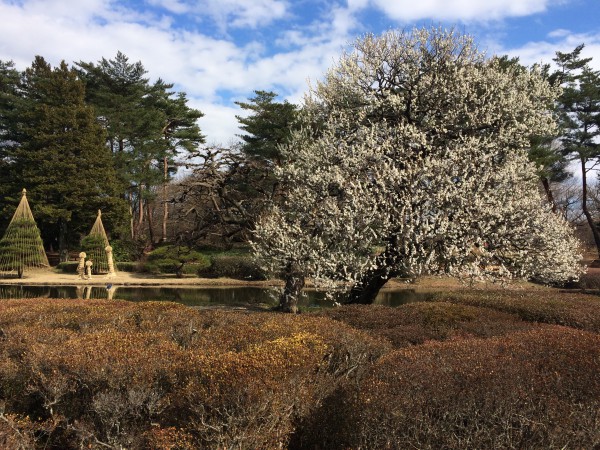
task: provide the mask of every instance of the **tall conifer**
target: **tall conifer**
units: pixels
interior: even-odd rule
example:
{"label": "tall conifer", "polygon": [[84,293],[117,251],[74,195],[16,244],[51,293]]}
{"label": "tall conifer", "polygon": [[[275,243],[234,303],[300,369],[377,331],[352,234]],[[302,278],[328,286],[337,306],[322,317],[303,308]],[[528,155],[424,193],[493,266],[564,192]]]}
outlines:
{"label": "tall conifer", "polygon": [[21,86],[23,97],[19,118],[22,132],[19,144],[11,152],[12,159],[11,176],[14,181],[30,185],[30,197],[36,202],[34,211],[40,222],[43,235],[59,248],[62,260],[66,260],[69,244],[76,244],[99,208],[107,211],[113,228],[123,220],[125,213],[124,202],[118,197],[122,189],[118,181],[110,152],[106,147],[104,131],[96,119],[93,109],[84,103],[84,84],[79,80],[76,73],[63,62],[54,69],[39,55],[23,75]]}

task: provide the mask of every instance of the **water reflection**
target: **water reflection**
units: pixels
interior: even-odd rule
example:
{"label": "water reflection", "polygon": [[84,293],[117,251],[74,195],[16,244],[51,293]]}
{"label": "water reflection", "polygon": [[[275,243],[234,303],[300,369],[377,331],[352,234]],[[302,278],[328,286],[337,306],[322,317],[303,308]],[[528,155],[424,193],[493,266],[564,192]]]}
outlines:
{"label": "water reflection", "polygon": [[[38,286],[0,285],[0,299],[23,298],[37,298],[42,297],[51,298],[108,299],[118,299],[138,302],[143,301],[171,301],[191,306],[244,306],[269,307],[277,304],[277,291],[272,289],[248,287],[225,287],[221,288],[207,287],[147,287],[115,286],[110,284],[106,286]],[[427,300],[432,297],[433,293],[424,293],[409,289],[391,291],[382,291],[376,299],[376,304],[392,306],[397,306],[404,303]],[[304,307],[329,307],[333,305],[333,301],[326,298],[324,293],[311,290],[306,290],[300,303]]]}

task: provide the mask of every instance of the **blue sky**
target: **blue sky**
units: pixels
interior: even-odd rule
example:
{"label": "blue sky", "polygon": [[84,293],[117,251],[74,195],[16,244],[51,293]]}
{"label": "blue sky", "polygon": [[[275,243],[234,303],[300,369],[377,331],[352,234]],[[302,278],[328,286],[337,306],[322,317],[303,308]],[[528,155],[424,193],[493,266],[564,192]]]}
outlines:
{"label": "blue sky", "polygon": [[379,33],[389,29],[428,25],[454,26],[476,38],[481,49],[490,54],[508,54],[521,57],[523,63],[550,62],[556,50],[569,51],[582,42],[586,44],[585,55],[594,57],[593,66],[600,70],[600,0],[138,0],[132,1],[98,0],[0,0],[0,60],[14,60],[19,70],[28,67],[36,54],[43,56],[53,65],[62,61],[96,61],[104,57],[110,60],[120,50],[133,61],[142,61],[152,80],[161,77],[189,95],[191,105],[206,113],[199,123],[209,143],[226,145],[235,140],[238,131],[235,116],[241,110],[232,102],[249,98],[255,89],[273,90],[292,102],[300,102],[309,80],[317,80],[355,38],[368,32]]}

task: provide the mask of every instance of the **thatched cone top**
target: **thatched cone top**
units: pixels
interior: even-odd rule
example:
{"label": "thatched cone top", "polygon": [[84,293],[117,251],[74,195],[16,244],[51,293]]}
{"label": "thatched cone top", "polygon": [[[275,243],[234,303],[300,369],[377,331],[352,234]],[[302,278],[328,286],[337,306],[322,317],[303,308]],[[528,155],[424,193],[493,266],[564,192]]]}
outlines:
{"label": "thatched cone top", "polygon": [[26,189],[23,189],[21,200],[7,228],[5,235],[0,241],[0,271],[16,271],[21,277],[24,270],[33,267],[48,267],[49,263],[44,249],[42,240],[26,196]]}
{"label": "thatched cone top", "polygon": [[26,196],[26,191],[25,187],[22,191],[22,197],[20,202],[11,220],[11,223],[18,220],[22,219],[32,221],[35,223],[35,221],[31,210]]}
{"label": "thatched cone top", "polygon": [[98,210],[98,214],[93,226],[91,230],[89,235],[95,235],[100,236],[104,239],[105,246],[108,246],[109,244],[108,238],[103,225],[101,217],[101,210]]}

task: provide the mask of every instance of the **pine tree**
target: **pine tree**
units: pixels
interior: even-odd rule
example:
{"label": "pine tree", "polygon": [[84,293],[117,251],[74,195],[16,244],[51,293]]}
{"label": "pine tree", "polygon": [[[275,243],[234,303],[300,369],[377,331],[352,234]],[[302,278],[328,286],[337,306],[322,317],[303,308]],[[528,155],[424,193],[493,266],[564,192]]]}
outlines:
{"label": "pine tree", "polygon": [[600,160],[600,71],[593,70],[589,64],[592,58],[581,58],[581,52],[585,46],[582,44],[569,53],[557,52],[554,60],[560,69],[552,75],[552,79],[564,88],[558,102],[558,109],[560,113],[560,123],[563,135],[561,141],[563,154],[573,161],[578,161],[581,168],[582,192],[582,209],[593,235],[599,256],[600,256],[600,230],[593,215],[589,209],[588,174]]}
{"label": "pine tree", "polygon": [[83,83],[79,80],[76,73],[63,62],[54,69],[39,55],[23,75],[21,86],[23,100],[19,110],[20,129],[19,144],[11,152],[12,161],[11,176],[13,184],[24,183],[30,188],[30,196],[35,202],[35,213],[40,223],[43,235],[50,241],[58,244],[62,260],[66,260],[69,244],[76,244],[98,209],[106,210],[113,229],[122,224],[126,212],[124,202],[118,197],[123,188],[118,182],[110,151],[106,148],[104,131],[96,119],[93,109],[85,104]]}
{"label": "pine tree", "polygon": [[[195,122],[203,113],[189,107],[185,95],[170,91],[173,86],[160,79],[153,84],[145,77],[146,71],[141,62],[131,63],[125,55],[118,51],[116,58],[111,60],[102,59],[97,64],[82,62],[77,63],[79,76],[86,82],[87,101],[96,108],[97,113],[105,128],[109,145],[117,162],[118,173],[126,188],[132,216],[131,232],[134,237],[140,236],[145,214],[149,220],[152,216],[151,211],[157,187],[169,179],[175,156],[182,150],[189,150],[205,140]],[[152,226],[148,219],[150,238],[152,242]]]}
{"label": "pine tree", "polygon": [[205,136],[201,133],[197,120],[205,115],[198,110],[190,108],[187,104],[188,100],[185,93],[178,93],[175,98],[171,98],[171,93],[164,89],[162,99],[162,106],[166,114],[166,120],[162,131],[164,138],[167,143],[167,151],[163,158],[163,194],[162,192],[163,206],[162,235],[161,239],[163,242],[167,241],[168,212],[169,213],[167,198],[168,184],[175,165],[174,162],[175,157],[182,151],[186,152],[188,155],[196,149],[198,145],[205,142]]}
{"label": "pine tree", "polygon": [[14,208],[19,202],[19,197],[14,195],[19,190],[10,183],[11,162],[10,157],[10,150],[17,144],[16,140],[18,117],[16,110],[21,98],[18,92],[20,74],[14,67],[14,63],[11,61],[5,62],[0,60],[0,198],[5,199],[4,204],[0,205],[0,229],[4,229],[10,221],[11,215]]}
{"label": "pine tree", "polygon": [[282,102],[275,102],[276,93],[268,91],[256,90],[255,97],[250,98],[248,102],[234,102],[243,109],[252,113],[247,116],[235,116],[240,124],[240,128],[249,134],[240,135],[244,142],[242,150],[248,157],[281,165],[282,159],[279,146],[285,143],[289,138],[296,122],[298,111],[297,106],[286,101]]}

